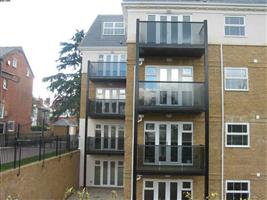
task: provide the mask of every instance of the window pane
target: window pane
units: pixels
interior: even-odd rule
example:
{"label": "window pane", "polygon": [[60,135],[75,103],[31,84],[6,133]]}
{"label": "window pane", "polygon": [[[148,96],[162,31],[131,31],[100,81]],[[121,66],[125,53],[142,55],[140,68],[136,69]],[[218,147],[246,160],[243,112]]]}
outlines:
{"label": "window pane", "polygon": [[146,181],[145,183],[145,187],[148,188],[153,188],[153,181]]}
{"label": "window pane", "polygon": [[191,182],[183,182],[183,187],[184,189],[189,188],[190,190],[191,186]]}
{"label": "window pane", "polygon": [[227,190],[233,190],[234,188],[233,183],[227,183]]}
{"label": "window pane", "polygon": [[112,28],[113,26],[113,22],[107,22],[109,23],[104,23],[104,27],[107,28],[107,27]]}
{"label": "window pane", "polygon": [[115,23],[115,27],[118,28],[123,28],[124,26],[124,24],[120,22],[116,22],[118,23]]}
{"label": "window pane", "polygon": [[158,185],[158,200],[165,200],[165,192],[166,194],[165,187],[166,183],[164,182],[159,182]]}
{"label": "window pane", "polygon": [[160,104],[167,104],[167,91],[160,91]]}
{"label": "window pane", "polygon": [[144,200],[154,200],[154,191],[152,190],[145,190],[144,193]]}
{"label": "window pane", "polygon": [[170,188],[170,194],[171,192],[170,196],[170,200],[177,200],[177,183],[171,183]]}
{"label": "window pane", "polygon": [[104,34],[107,35],[113,35],[113,29],[104,29]]}
{"label": "window pane", "polygon": [[146,126],[146,130],[154,130],[155,129],[155,125],[152,123],[147,123]]}
{"label": "window pane", "polygon": [[113,161],[111,161],[110,166],[110,185],[114,185],[115,183],[115,162]]}
{"label": "window pane", "polygon": [[107,184],[108,174],[108,163],[109,162],[105,161],[103,163],[103,184],[106,185]]}
{"label": "window pane", "polygon": [[95,170],[94,181],[94,185],[100,185],[100,166],[95,166]]}
{"label": "window pane", "polygon": [[247,79],[227,79],[226,82],[226,89],[248,89],[247,83]]}
{"label": "window pane", "polygon": [[120,186],[124,185],[123,184],[123,168],[124,170],[123,166],[119,166],[118,169],[118,175],[117,179],[118,181],[117,185]]}
{"label": "window pane", "polygon": [[182,191],[182,200],[190,200],[191,198],[191,191]]}
{"label": "window pane", "polygon": [[115,35],[123,35],[124,33],[124,29],[115,29]]}

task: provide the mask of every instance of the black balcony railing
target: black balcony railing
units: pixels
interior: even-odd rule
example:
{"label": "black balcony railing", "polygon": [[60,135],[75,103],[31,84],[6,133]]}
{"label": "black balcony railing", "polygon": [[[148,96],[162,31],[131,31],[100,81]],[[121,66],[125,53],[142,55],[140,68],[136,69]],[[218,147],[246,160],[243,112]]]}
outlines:
{"label": "black balcony railing", "polygon": [[89,72],[89,78],[92,80],[102,80],[100,81],[107,80],[112,80],[117,81],[122,80],[126,80],[127,67],[127,63],[125,62],[92,62],[90,63]]}
{"label": "black balcony railing", "polygon": [[138,163],[137,168],[140,174],[164,174],[169,175],[167,174],[188,175],[204,175],[204,157],[205,146],[199,145],[190,146],[168,145],[138,145]]}
{"label": "black balcony railing", "polygon": [[90,98],[89,103],[89,112],[88,114],[92,117],[99,118],[97,117],[104,118],[124,118],[125,114],[125,100],[123,99],[97,99],[91,100]]}
{"label": "black balcony railing", "polygon": [[204,102],[204,98],[205,90],[204,83],[188,82],[171,82],[149,81],[139,81],[139,112],[148,112],[152,111],[169,112],[185,111],[192,112],[201,112],[205,110]]}
{"label": "black balcony railing", "polygon": [[123,155],[124,153],[124,138],[122,137],[88,137],[87,140],[87,153],[90,154],[108,154]]}
{"label": "black balcony railing", "polygon": [[[188,51],[189,54],[195,54],[195,53],[199,55],[203,54],[205,41],[204,38],[204,30],[205,32],[204,26],[205,26],[204,22],[189,22],[167,21],[139,21],[139,44],[142,48],[140,54],[155,54],[160,52],[152,50],[151,48],[156,48],[160,50],[159,48],[164,48],[165,52],[160,53],[168,53],[168,48],[173,49],[185,49],[180,53]],[[146,52],[146,48],[150,48]],[[173,52],[174,51],[169,51],[169,53]]]}

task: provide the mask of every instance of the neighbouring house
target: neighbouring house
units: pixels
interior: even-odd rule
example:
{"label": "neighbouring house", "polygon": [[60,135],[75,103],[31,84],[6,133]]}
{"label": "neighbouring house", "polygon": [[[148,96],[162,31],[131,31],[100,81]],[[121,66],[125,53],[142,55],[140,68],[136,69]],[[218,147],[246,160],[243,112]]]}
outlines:
{"label": "neighbouring house", "polygon": [[38,98],[38,99],[33,98],[32,118],[32,126],[37,126],[39,127],[43,125],[44,123],[44,126],[48,126],[50,123],[51,108],[50,107],[50,98],[46,98],[44,101],[42,98]]}
{"label": "neighbouring house", "polygon": [[267,199],[267,153],[266,149],[267,143],[267,20],[267,0],[122,0],[123,15],[99,15],[92,24],[79,47],[83,55],[82,67],[81,99],[79,128],[81,157],[80,164],[80,185],[95,188],[109,188],[122,192],[125,200],[202,200],[211,193],[217,193],[216,199],[234,200],[245,199]]}
{"label": "neighbouring house", "polygon": [[69,118],[61,118],[56,121],[55,122],[51,124],[51,133],[54,135],[59,136],[68,135],[66,134],[72,135],[76,135],[78,130],[78,126],[76,117],[71,117]]}
{"label": "neighbouring house", "polygon": [[20,132],[23,133],[29,132],[31,127],[32,103],[32,97],[33,81],[34,75],[24,52],[22,47],[0,47],[0,112],[0,134],[14,134],[16,131],[19,124],[20,126]]}

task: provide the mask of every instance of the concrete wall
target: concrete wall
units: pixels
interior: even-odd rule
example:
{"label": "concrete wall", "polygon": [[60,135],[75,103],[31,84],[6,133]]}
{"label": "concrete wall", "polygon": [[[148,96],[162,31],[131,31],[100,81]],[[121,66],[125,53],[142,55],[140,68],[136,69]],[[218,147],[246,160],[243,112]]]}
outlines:
{"label": "concrete wall", "polygon": [[55,157],[44,161],[44,167],[42,162],[38,162],[23,166],[20,171],[20,175],[17,177],[18,169],[12,170],[7,171],[0,174],[0,199],[6,199],[8,195],[12,195],[12,197],[17,197],[21,200],[36,199],[46,199],[55,200],[62,199],[66,190],[67,189],[73,186],[78,187],[79,169],[79,164],[80,152],[76,151],[64,155],[60,157]]}

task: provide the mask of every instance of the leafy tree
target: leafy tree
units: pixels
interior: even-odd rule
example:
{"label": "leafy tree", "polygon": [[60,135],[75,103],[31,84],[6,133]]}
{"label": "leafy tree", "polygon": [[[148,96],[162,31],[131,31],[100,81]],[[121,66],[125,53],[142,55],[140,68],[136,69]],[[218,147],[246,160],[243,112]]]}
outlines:
{"label": "leafy tree", "polygon": [[78,48],[81,42],[85,35],[83,30],[76,30],[76,32],[70,41],[60,43],[61,49],[59,53],[59,59],[57,60],[58,66],[57,64],[58,73],[54,75],[47,77],[43,78],[43,82],[49,82],[48,90],[55,93],[55,99],[52,106],[53,110],[53,118],[57,120],[59,116],[64,115],[75,115],[79,118],[80,100],[81,73],[81,63],[82,59],[81,54]]}

